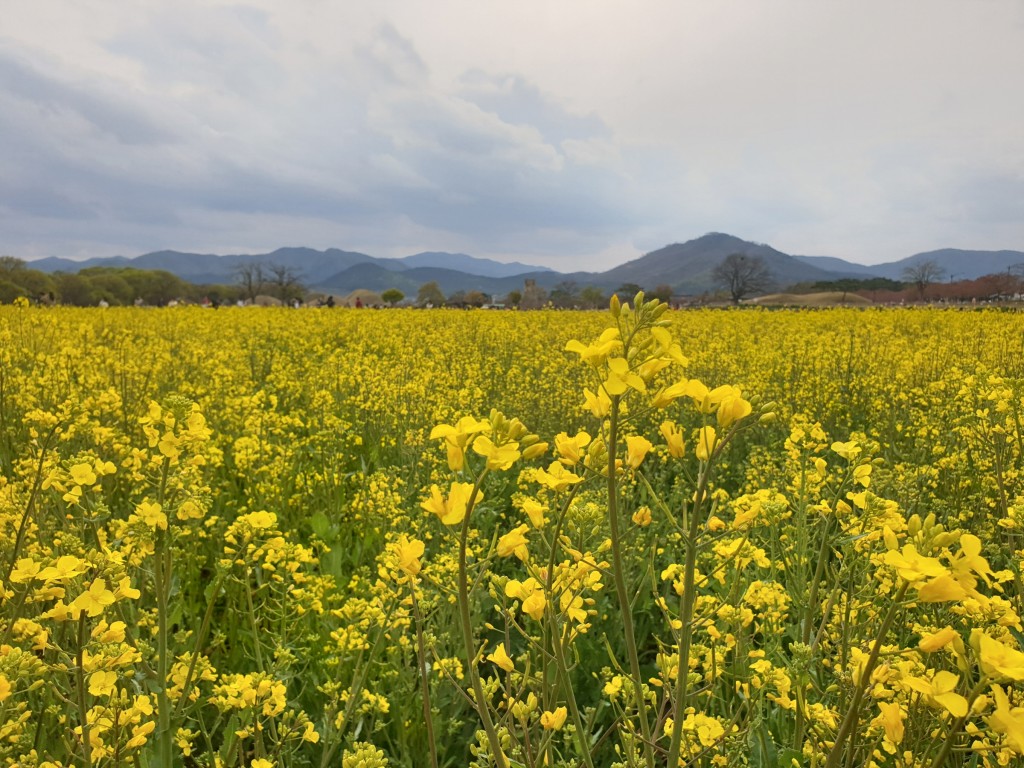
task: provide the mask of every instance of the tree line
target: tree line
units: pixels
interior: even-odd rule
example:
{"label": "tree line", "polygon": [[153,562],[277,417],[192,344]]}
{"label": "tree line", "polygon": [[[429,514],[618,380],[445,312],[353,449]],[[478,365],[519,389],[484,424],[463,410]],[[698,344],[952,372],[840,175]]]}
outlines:
{"label": "tree line", "polygon": [[284,303],[304,299],[306,292],[299,274],[290,267],[273,264],[249,263],[242,265],[236,270],[234,284],[194,284],[164,270],[150,270],[127,267],[89,267],[73,273],[65,272],[48,273],[32,268],[23,260],[10,256],[0,256],[0,303],[10,303],[21,296],[42,304],[64,304],[76,306],[95,306],[102,303],[113,306],[140,305],[163,306],[176,301],[191,303],[234,303],[238,301],[254,301],[259,296],[269,295]]}
{"label": "tree line", "polygon": [[[90,267],[74,273],[48,273],[30,268],[26,261],[10,256],[0,256],[0,303],[10,303],[20,296],[41,303],[60,303],[79,306],[144,304],[159,307],[177,300],[192,303],[254,303],[266,295],[286,305],[310,299],[300,272],[287,265],[254,261],[237,265],[231,284],[193,284],[165,270],[149,270],[126,267]],[[876,300],[900,300],[965,299],[1016,295],[1024,291],[1024,265],[976,280],[944,283],[946,273],[932,260],[923,260],[903,269],[902,281],[885,278],[851,278],[795,284],[787,290],[796,293],[829,292],[858,293]],[[466,307],[501,306],[523,309],[536,309],[548,306],[563,309],[596,309],[605,307],[612,293],[629,302],[642,287],[634,283],[624,283],[612,292],[566,279],[547,290],[528,279],[521,290],[513,290],[503,297],[492,296],[479,291],[456,291],[446,296],[436,281],[421,284],[412,303],[419,307],[438,306]],[[712,269],[712,281],[717,290],[734,304],[776,288],[773,277],[763,258],[734,252]],[[645,290],[648,295],[670,304],[674,296],[671,285],[661,284]],[[407,298],[401,290],[392,287],[380,293],[380,300],[392,307]]]}

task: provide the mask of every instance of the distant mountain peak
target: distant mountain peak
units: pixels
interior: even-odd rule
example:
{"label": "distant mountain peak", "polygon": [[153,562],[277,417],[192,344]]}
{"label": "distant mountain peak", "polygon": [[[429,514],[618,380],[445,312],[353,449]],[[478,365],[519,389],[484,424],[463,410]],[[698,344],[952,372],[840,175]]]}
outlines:
{"label": "distant mountain peak", "polygon": [[545,267],[514,262],[509,263],[457,253],[426,251],[397,260],[412,268],[432,268],[447,269],[485,277],[509,277],[530,272],[553,271]]}

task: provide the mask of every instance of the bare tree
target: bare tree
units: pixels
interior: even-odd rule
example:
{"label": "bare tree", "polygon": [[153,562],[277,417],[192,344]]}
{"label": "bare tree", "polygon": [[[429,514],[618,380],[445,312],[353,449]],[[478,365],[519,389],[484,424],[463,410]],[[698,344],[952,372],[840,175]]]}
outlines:
{"label": "bare tree", "polygon": [[238,265],[234,271],[235,277],[244,298],[253,303],[257,296],[261,294],[266,286],[267,276],[264,263],[258,262],[245,262]]}
{"label": "bare tree", "polygon": [[536,284],[535,280],[526,278],[519,307],[522,309],[539,309],[544,306],[548,299],[548,292]]}
{"label": "bare tree", "polygon": [[935,261],[931,259],[924,259],[904,268],[902,274],[904,281],[913,284],[917,288],[919,299],[923,301],[927,287],[933,283],[940,281],[945,275],[945,270]]}
{"label": "bare tree", "polygon": [[745,297],[768,290],[773,284],[772,274],[762,258],[758,256],[750,256],[740,253],[733,253],[728,256],[712,270],[712,278],[716,284],[728,292],[733,303],[738,304]]}
{"label": "bare tree", "polygon": [[300,282],[300,274],[290,266],[278,264],[270,264],[268,268],[270,276],[269,281],[274,288],[275,295],[283,304],[287,304],[296,299],[301,299],[303,292],[303,288]]}

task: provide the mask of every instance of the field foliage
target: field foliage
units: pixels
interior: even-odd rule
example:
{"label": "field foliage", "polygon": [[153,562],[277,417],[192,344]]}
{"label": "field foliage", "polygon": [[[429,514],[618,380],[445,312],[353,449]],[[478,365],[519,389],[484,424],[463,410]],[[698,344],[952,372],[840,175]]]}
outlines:
{"label": "field foliage", "polygon": [[1024,669],[1021,562],[1024,552],[1024,314],[930,310],[670,311],[638,298],[604,312],[0,308],[0,759],[16,766],[207,766],[214,768],[433,766],[913,766],[1018,764],[1024,751]]}

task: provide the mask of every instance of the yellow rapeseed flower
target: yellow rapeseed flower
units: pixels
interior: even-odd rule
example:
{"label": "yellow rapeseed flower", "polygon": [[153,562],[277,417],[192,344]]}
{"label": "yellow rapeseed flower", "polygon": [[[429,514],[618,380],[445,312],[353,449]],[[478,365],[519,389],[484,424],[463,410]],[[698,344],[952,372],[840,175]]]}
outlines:
{"label": "yellow rapeseed flower", "polygon": [[507,672],[512,672],[514,669],[514,664],[512,660],[508,655],[504,644],[500,644],[496,648],[494,652],[486,656],[487,660],[495,663],[498,667]]}
{"label": "yellow rapeseed flower", "polygon": [[[436,484],[431,486],[431,496],[421,503],[421,508],[436,515],[441,522],[446,525],[456,525],[462,522],[466,515],[467,510],[474,487],[473,483],[453,482],[447,499],[443,497],[440,489]],[[479,503],[483,498],[482,492],[477,491],[474,503]]]}
{"label": "yellow rapeseed flower", "polygon": [[542,727],[546,730],[560,730],[564,724],[567,716],[567,707],[558,707],[553,711],[544,711],[541,716],[540,721]]}

